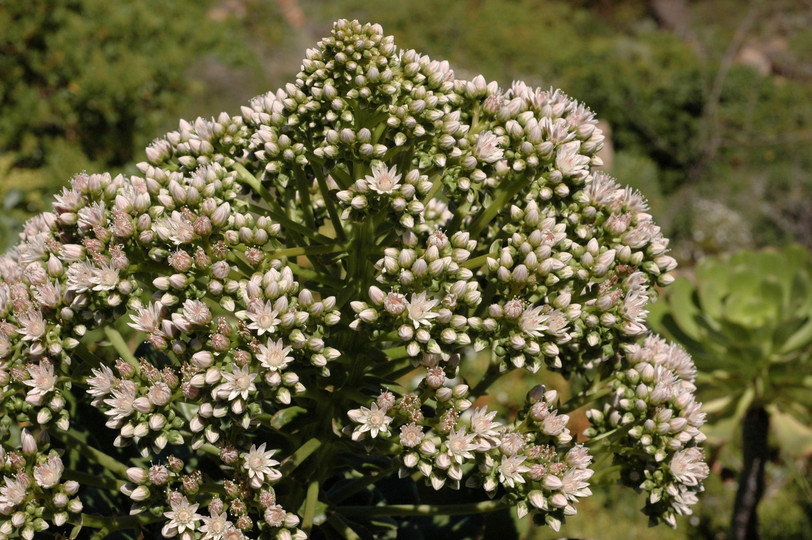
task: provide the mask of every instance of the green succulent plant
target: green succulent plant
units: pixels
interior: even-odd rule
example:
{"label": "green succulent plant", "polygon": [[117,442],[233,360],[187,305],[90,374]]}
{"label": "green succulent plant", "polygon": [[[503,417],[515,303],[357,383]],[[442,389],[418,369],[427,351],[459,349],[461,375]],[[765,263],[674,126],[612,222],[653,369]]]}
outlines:
{"label": "green succulent plant", "polygon": [[[732,530],[734,537],[750,538],[756,531],[755,507],[763,489],[763,467],[768,455],[767,436],[769,431],[785,456],[802,456],[812,453],[812,430],[809,426],[812,405],[812,256],[801,246],[790,246],[783,249],[758,252],[742,251],[726,257],[706,258],[697,265],[693,279],[679,277],[663,300],[653,307],[649,322],[653,329],[678,341],[693,355],[698,369],[697,383],[710,419],[709,438],[717,443],[730,440],[738,426],[742,426],[744,461]],[[743,508],[748,500],[750,508]]]}

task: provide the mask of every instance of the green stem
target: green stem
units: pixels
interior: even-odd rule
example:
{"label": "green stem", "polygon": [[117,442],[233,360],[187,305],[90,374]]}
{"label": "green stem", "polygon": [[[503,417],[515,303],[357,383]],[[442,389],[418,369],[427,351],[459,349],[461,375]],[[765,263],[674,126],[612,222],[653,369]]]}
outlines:
{"label": "green stem", "polygon": [[472,269],[476,269],[487,263],[487,259],[490,257],[494,257],[490,254],[485,254],[469,259],[463,262],[460,266],[464,268]]}
{"label": "green stem", "polygon": [[96,514],[88,514],[82,513],[79,520],[68,520],[72,525],[82,525],[86,527],[102,529],[109,532],[126,529],[131,529],[164,520],[164,516],[155,516],[148,514],[144,514],[121,516],[113,516],[109,517]]}
{"label": "green stem", "polygon": [[369,486],[387,477],[398,469],[399,464],[396,462],[386,468],[382,469],[375,475],[366,475],[349,481],[328,494],[330,501],[335,503],[339,503]]}
{"label": "green stem", "polygon": [[511,504],[498,500],[490,500],[474,503],[443,505],[399,505],[377,506],[337,506],[335,511],[346,516],[424,516],[447,515],[463,515],[487,513],[509,508]]}
{"label": "green stem", "polygon": [[314,480],[310,482],[307,491],[302,526],[305,533],[309,534],[312,527],[315,513],[316,504],[318,500],[319,492],[319,480]]}
{"label": "green stem", "polygon": [[597,389],[591,392],[588,392],[584,394],[575,396],[559,407],[560,411],[569,413],[586,405],[598,400],[607,395],[611,394],[613,390],[610,385],[601,389]]}
{"label": "green stem", "polygon": [[105,334],[113,347],[120,356],[129,364],[138,370],[139,368],[139,363],[122,336],[116,329],[111,326],[105,326],[104,329]]}
{"label": "green stem", "polygon": [[232,168],[237,172],[241,180],[243,180],[256,193],[265,201],[269,203],[275,199],[270,194],[266,188],[262,186],[261,181],[252,174],[245,166],[238,162],[232,163]]}
{"label": "green stem", "polygon": [[290,456],[282,462],[279,468],[280,472],[285,476],[294,470],[314,452],[320,447],[322,443],[319,439],[314,437],[307,441]]}
{"label": "green stem", "polygon": [[93,474],[89,474],[69,469],[64,469],[63,474],[63,478],[67,480],[74,480],[78,482],[82,485],[92,486],[97,488],[109,490],[118,492],[118,491],[125,483],[124,481]]}
{"label": "green stem", "polygon": [[527,179],[521,176],[510,182],[503,182],[499,187],[493,200],[490,205],[483,210],[480,213],[468,229],[472,237],[476,238],[479,234],[505,206],[507,202],[513,198],[521,189],[527,185]]}
{"label": "green stem", "polygon": [[308,227],[315,230],[315,221],[313,216],[312,205],[310,198],[309,188],[304,170],[299,167],[294,167],[294,174],[301,203],[299,207],[304,215],[304,220]]}
{"label": "green stem", "polygon": [[337,515],[332,515],[327,519],[326,523],[338,533],[340,537],[349,540],[360,540],[361,538],[348,524]]}
{"label": "green stem", "polygon": [[91,459],[96,463],[119,476],[125,476],[128,467],[116,459],[96,449],[80,439],[72,433],[56,429],[49,431],[49,435],[61,441],[67,447],[74,445],[81,445],[80,453]]}

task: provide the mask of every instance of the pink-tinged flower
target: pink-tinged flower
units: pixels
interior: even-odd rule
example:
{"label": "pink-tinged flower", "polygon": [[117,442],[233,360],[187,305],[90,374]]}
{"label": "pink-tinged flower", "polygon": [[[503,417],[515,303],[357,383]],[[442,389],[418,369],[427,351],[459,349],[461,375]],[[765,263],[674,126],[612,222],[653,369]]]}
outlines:
{"label": "pink-tinged flower", "polygon": [[556,153],[556,167],[563,175],[568,176],[583,177],[588,174],[588,165],[590,161],[589,157],[579,153],[581,142],[576,140],[564,144],[559,147]]}
{"label": "pink-tinged flower", "polygon": [[276,327],[281,321],[277,317],[278,311],[273,308],[273,303],[269,300],[264,304],[260,304],[256,307],[247,311],[246,316],[251,322],[248,326],[249,329],[256,330],[258,336],[260,336],[267,332],[272,333],[276,331]]}
{"label": "pink-tinged flower", "polygon": [[493,163],[501,159],[504,155],[503,149],[499,147],[499,137],[491,131],[485,131],[487,132],[480,133],[477,139],[474,154],[478,160],[488,163]]}
{"label": "pink-tinged flower", "polygon": [[16,331],[23,335],[23,341],[32,341],[37,340],[45,334],[47,327],[40,312],[29,311],[21,316],[19,316],[18,321],[23,326]]}
{"label": "pink-tinged flower", "polygon": [[128,324],[131,328],[148,334],[156,331],[160,328],[162,304],[159,302],[154,303],[150,302],[146,307],[138,307],[135,314],[129,314],[132,321]]}
{"label": "pink-tinged flower", "polygon": [[418,295],[413,293],[411,297],[411,301],[407,301],[407,309],[408,317],[412,320],[413,324],[416,329],[421,325],[430,325],[430,319],[437,317],[439,313],[431,311],[440,301],[433,299],[427,299],[425,291]]}
{"label": "pink-tinged flower", "polygon": [[282,477],[281,473],[277,470],[272,468],[280,463],[271,457],[278,451],[274,449],[265,451],[266,443],[264,443],[258,447],[254,444],[243,456],[244,461],[243,466],[246,470],[252,487],[259,489],[265,481],[274,482]]}
{"label": "pink-tinged flower", "polygon": [[32,388],[27,393],[26,398],[26,402],[34,405],[40,405],[43,401],[46,395],[53,390],[56,382],[53,365],[47,361],[40,361],[39,365],[31,364],[26,367],[31,378],[25,381],[24,384]]}
{"label": "pink-tinged flower", "polygon": [[112,397],[104,400],[105,404],[109,405],[112,408],[104,413],[111,417],[110,422],[117,422],[126,418],[134,411],[134,403],[136,396],[136,389],[135,384],[130,381],[119,381],[118,387],[112,390]]}
{"label": "pink-tinged flower", "polygon": [[93,268],[92,274],[90,278],[91,283],[94,284],[93,290],[98,291],[113,290],[119,283],[119,271],[104,263],[102,263],[98,266]]}
{"label": "pink-tinged flower", "polygon": [[212,316],[209,308],[202,301],[198,300],[187,299],[183,305],[183,314],[186,320],[195,325],[204,325],[211,321]]}
{"label": "pink-tinged flower", "polygon": [[16,506],[24,501],[30,479],[26,476],[22,475],[15,479],[8,477],[4,477],[5,482],[5,486],[0,487],[0,514],[8,514]]}
{"label": "pink-tinged flower", "polygon": [[184,496],[176,501],[170,501],[171,510],[163,515],[171,520],[164,525],[160,533],[167,538],[182,534],[187,531],[193,534],[197,526],[197,521],[204,517],[196,512],[200,504],[190,504],[186,497]]}
{"label": "pink-tinged flower", "polygon": [[529,472],[530,468],[524,465],[525,456],[503,456],[501,462],[498,468],[501,483],[514,488],[516,483],[525,483],[525,479],[523,473]]}
{"label": "pink-tinged flower", "polygon": [[519,326],[522,331],[531,336],[536,337],[541,337],[542,334],[547,328],[546,322],[549,316],[541,313],[543,306],[538,306],[533,308],[528,308],[523,311],[519,320]]}
{"label": "pink-tinged flower", "polygon": [[272,371],[282,371],[289,363],[293,361],[293,357],[289,355],[293,347],[289,346],[285,347],[281,338],[275,342],[269,339],[266,346],[260,344],[257,357],[262,365]]}
{"label": "pink-tinged flower", "polygon": [[458,464],[462,464],[465,459],[473,459],[473,455],[471,452],[477,449],[478,445],[473,442],[476,435],[475,433],[467,434],[465,426],[459,431],[451,430],[445,442],[446,450],[446,454]]}
{"label": "pink-tinged flower", "polygon": [[561,478],[561,483],[560,492],[570,501],[574,501],[578,498],[587,497],[593,495],[589,487],[587,480],[595,473],[591,469],[579,468],[570,468],[565,471]]}
{"label": "pink-tinged flower", "polygon": [[384,309],[389,313],[393,315],[398,315],[407,309],[408,303],[406,300],[404,295],[394,292],[389,292],[383,300]]}
{"label": "pink-tinged flower", "polygon": [[66,286],[67,290],[80,293],[90,291],[94,286],[93,278],[94,272],[94,267],[86,261],[79,261],[72,264],[68,267],[66,272],[67,280]]}
{"label": "pink-tinged flower", "polygon": [[355,428],[352,437],[353,440],[358,440],[365,432],[369,432],[371,437],[375,438],[380,432],[389,434],[389,424],[394,420],[390,417],[386,416],[385,411],[381,410],[376,403],[372,403],[371,408],[363,407],[357,409],[349,410],[348,415],[352,421],[361,424]]}
{"label": "pink-tinged flower", "polygon": [[195,236],[193,224],[187,220],[177,211],[173,211],[171,216],[166,218],[161,219],[156,223],[155,231],[162,240],[168,240],[177,245],[191,242]]}
{"label": "pink-tinged flower", "polygon": [[117,379],[111,369],[107,366],[102,364],[99,368],[95,368],[91,370],[93,377],[86,378],[89,386],[88,393],[93,396],[98,397],[104,396],[111,392],[114,387]]}
{"label": "pink-tinged flower", "polygon": [[240,367],[232,366],[232,372],[222,372],[221,375],[227,381],[216,388],[212,393],[221,397],[225,395],[227,400],[231,401],[239,396],[245,401],[248,397],[249,393],[255,391],[256,387],[253,381],[257,376],[257,373],[250,373],[248,365]]}
{"label": "pink-tinged flower", "polygon": [[670,470],[674,477],[681,483],[688,486],[693,486],[697,485],[709,475],[709,467],[705,462],[701,451],[696,447],[689,448],[676,452],[670,463]]}
{"label": "pink-tinged flower", "polygon": [[409,423],[411,424],[401,426],[400,442],[404,447],[411,448],[418,446],[423,441],[423,430],[422,426],[419,426],[414,423]]}
{"label": "pink-tinged flower", "polygon": [[365,176],[369,188],[380,194],[386,194],[391,193],[398,188],[401,177],[397,172],[397,165],[393,166],[390,170],[385,164],[372,165],[372,175]]}
{"label": "pink-tinged flower", "polygon": [[201,517],[203,524],[198,531],[205,533],[201,540],[221,540],[226,531],[234,527],[233,526],[232,522],[228,521],[226,512],[219,513],[213,512],[209,518],[205,516]]}
{"label": "pink-tinged flower", "polygon": [[497,445],[499,433],[498,429],[502,424],[493,421],[497,411],[492,411],[488,412],[487,407],[475,409],[470,419],[471,430],[480,443],[484,443],[491,447]]}
{"label": "pink-tinged flower", "polygon": [[50,455],[46,462],[37,464],[34,468],[33,475],[37,485],[45,489],[51,488],[55,486],[59,483],[64,468],[61,459],[55,455]]}

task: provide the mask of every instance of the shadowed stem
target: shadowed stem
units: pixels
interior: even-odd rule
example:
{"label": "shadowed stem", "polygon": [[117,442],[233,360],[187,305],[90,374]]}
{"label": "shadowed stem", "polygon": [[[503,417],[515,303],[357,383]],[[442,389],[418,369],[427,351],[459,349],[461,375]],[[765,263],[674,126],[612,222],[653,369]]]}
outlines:
{"label": "shadowed stem", "polygon": [[399,505],[377,506],[340,506],[336,508],[337,512],[346,516],[425,516],[448,515],[463,515],[487,513],[510,508],[511,504],[498,500],[489,500],[475,503],[444,505]]}

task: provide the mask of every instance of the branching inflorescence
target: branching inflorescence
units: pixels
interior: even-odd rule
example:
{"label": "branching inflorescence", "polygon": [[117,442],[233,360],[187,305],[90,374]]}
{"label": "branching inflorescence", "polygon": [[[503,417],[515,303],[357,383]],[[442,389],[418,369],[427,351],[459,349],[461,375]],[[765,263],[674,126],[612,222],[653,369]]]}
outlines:
{"label": "branching inflorescence", "polygon": [[[377,26],[339,20],[331,35],[308,53],[296,82],[254,100],[237,115],[185,123],[148,147],[138,176],[79,173],[54,201],[53,210],[29,220],[17,246],[0,260],[0,403],[5,414],[0,422],[0,538],[25,537],[68,523],[106,531],[154,526],[167,538],[305,538],[315,525],[340,536],[373,515],[403,516],[442,512],[437,506],[358,506],[352,496],[397,473],[439,489],[479,488],[480,497],[447,513],[473,513],[511,506],[556,529],[590,491],[594,455],[612,455],[623,482],[647,493],[645,513],[674,525],[675,515],[689,513],[708,471],[701,453],[703,415],[693,397],[694,365],[683,351],[648,333],[644,322],[654,285],[668,285],[675,264],[642,196],[595,169],[604,138],[591,111],[559,91],[530,88],[518,81],[505,91],[479,76],[470,81],[456,79],[448,64],[397,47]],[[477,401],[500,374],[519,369],[541,382],[545,373],[559,372],[573,381],[576,398],[563,404],[555,391],[535,386],[516,415],[504,419]],[[83,512],[83,491],[122,493],[131,500],[130,516],[108,518]],[[491,368],[470,388],[459,372],[475,353],[488,354]],[[568,412],[595,401],[586,434],[570,433]],[[98,477],[80,470],[81,463],[105,468]]]}

